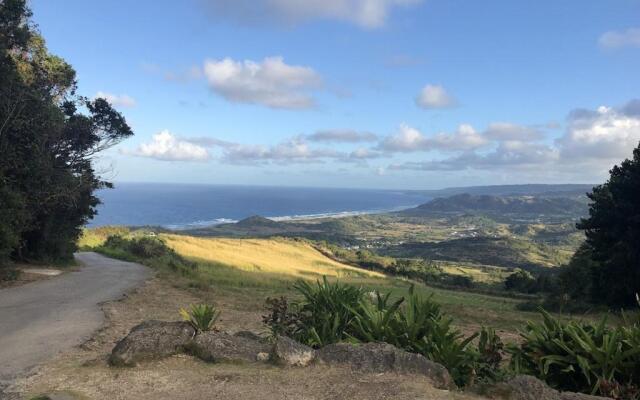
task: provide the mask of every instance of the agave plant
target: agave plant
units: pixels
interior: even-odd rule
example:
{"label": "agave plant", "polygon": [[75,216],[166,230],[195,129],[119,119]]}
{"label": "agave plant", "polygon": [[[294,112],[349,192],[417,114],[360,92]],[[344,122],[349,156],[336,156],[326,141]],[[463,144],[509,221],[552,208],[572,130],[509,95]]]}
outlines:
{"label": "agave plant", "polygon": [[363,288],[345,284],[328,282],[327,278],[323,277],[322,281],[311,284],[305,281],[298,281],[294,286],[299,293],[303,295],[303,300],[295,305],[300,315],[300,328],[296,334],[296,339],[314,347],[320,347],[328,344],[342,341],[346,339],[348,330],[355,316],[353,310],[358,308],[364,296]]}
{"label": "agave plant", "polygon": [[188,310],[184,308],[180,309],[180,314],[184,320],[189,322],[193,326],[196,331],[200,332],[212,330],[216,321],[220,317],[220,312],[215,306],[207,304],[197,304],[191,305]]}
{"label": "agave plant", "polygon": [[542,323],[529,322],[524,332],[520,333],[523,339],[521,345],[508,350],[512,353],[511,365],[515,372],[534,374],[553,386],[560,389],[610,395],[608,388],[613,387],[631,388],[640,386],[640,329],[638,325],[611,327],[604,318],[597,324],[571,321],[563,323],[545,311],[541,311],[543,318]]}

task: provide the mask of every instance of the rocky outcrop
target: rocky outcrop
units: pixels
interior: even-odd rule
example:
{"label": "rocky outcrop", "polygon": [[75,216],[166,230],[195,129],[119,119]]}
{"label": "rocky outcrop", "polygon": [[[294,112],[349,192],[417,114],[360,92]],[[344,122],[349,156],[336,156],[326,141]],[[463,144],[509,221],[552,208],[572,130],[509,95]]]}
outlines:
{"label": "rocky outcrop", "polygon": [[112,351],[109,360],[110,364],[116,366],[134,366],[139,362],[145,360],[161,358],[179,353],[183,351],[184,347],[194,336],[196,332],[189,322],[169,322],[150,320],[152,321],[146,321],[134,327],[127,336],[118,342]]}
{"label": "rocky outcrop", "polygon": [[446,368],[439,364],[431,361],[421,355],[407,352],[385,343],[368,343],[360,345],[354,345],[343,343],[338,343],[325,346],[317,351],[317,358],[320,363],[331,365],[347,365],[354,369],[369,372],[388,372],[407,373],[424,375],[431,380],[435,387],[443,389],[448,389],[456,386]]}
{"label": "rocky outcrop", "polygon": [[516,400],[607,400],[607,398],[578,393],[568,392],[560,392],[547,386],[544,382],[532,376],[524,375],[519,375],[506,382],[501,383],[490,389],[487,395],[493,399]]}
{"label": "rocky outcrop", "polygon": [[211,362],[228,361],[254,362],[263,360],[266,358],[261,354],[269,352],[269,345],[265,342],[246,337],[248,335],[233,335],[223,332],[210,331],[200,333],[185,346],[189,353],[205,361]]}
{"label": "rocky outcrop", "polygon": [[279,365],[304,367],[310,364],[316,357],[316,351],[311,348],[285,336],[278,336],[275,341],[271,354],[272,361]]}

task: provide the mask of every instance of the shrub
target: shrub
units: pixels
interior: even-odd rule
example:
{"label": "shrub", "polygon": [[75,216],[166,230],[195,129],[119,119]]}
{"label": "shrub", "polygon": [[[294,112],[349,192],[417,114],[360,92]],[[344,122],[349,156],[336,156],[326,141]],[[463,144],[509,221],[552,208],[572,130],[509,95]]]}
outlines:
{"label": "shrub", "polygon": [[633,398],[637,398],[637,389],[640,384],[640,327],[637,323],[626,326],[609,327],[604,318],[597,324],[570,321],[564,323],[544,311],[540,311],[544,319],[541,323],[529,322],[521,335],[524,341],[518,346],[513,346],[508,349],[512,356],[511,367],[517,373],[525,373],[535,375],[557,389],[591,393],[607,396],[636,393]]}
{"label": "shrub", "polygon": [[191,305],[189,310],[183,308],[180,310],[180,314],[184,320],[189,322],[198,332],[208,331],[212,329],[215,323],[219,317],[220,313],[215,306],[206,304],[199,304],[195,305]]}
{"label": "shrub", "polygon": [[297,332],[300,325],[300,320],[299,313],[293,311],[287,298],[283,296],[276,298],[267,298],[266,303],[268,314],[263,316],[262,319],[263,323],[268,326],[273,336],[281,335],[291,337],[297,336]]}
{"label": "shrub", "polygon": [[295,306],[300,320],[295,339],[314,347],[320,347],[325,345],[342,341],[346,339],[355,317],[354,310],[358,310],[364,295],[364,290],[360,287],[338,283],[329,283],[325,276],[322,281],[317,281],[315,285],[304,281],[298,281],[293,287],[303,296],[303,300]]}
{"label": "shrub", "polygon": [[[267,300],[269,314],[262,318],[274,334],[285,334],[314,347],[342,341],[359,342],[385,342],[408,351],[421,354],[428,358],[445,366],[449,371],[457,384],[462,386],[472,383],[478,377],[484,380],[494,380],[500,376],[499,367],[501,359],[502,343],[493,330],[485,329],[479,334],[474,334],[466,338],[452,326],[452,320],[442,313],[439,305],[430,298],[419,296],[411,286],[408,296],[392,300],[390,293],[382,294],[376,291],[366,296],[361,288],[337,283],[329,283],[325,278],[314,285],[301,281],[294,286],[302,295],[304,300],[290,305],[285,298]],[[479,347],[475,347],[471,342],[480,334]]]}
{"label": "shrub", "polygon": [[18,280],[21,274],[21,272],[19,269],[6,267],[0,267],[0,281],[14,281]]}

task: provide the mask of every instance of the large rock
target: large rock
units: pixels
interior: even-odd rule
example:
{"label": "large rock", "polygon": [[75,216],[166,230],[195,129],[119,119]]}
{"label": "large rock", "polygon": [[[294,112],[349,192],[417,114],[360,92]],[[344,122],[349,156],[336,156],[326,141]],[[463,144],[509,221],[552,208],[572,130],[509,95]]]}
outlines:
{"label": "large rock", "polygon": [[161,358],[179,353],[183,351],[184,347],[194,336],[196,332],[192,326],[187,322],[182,321],[174,322],[169,322],[150,320],[152,321],[146,321],[134,327],[127,336],[118,342],[112,351],[109,361],[113,366],[134,366],[139,362],[144,360]]}
{"label": "large rock", "polygon": [[211,362],[226,361],[231,361],[256,362],[262,359],[259,354],[269,352],[269,346],[267,343],[244,336],[233,335],[223,332],[208,331],[198,334],[195,338],[186,345],[186,347],[189,353],[205,361]]}
{"label": "large rock", "polygon": [[271,360],[277,364],[289,366],[301,366],[303,367],[308,365],[315,359],[316,355],[315,350],[292,339],[285,336],[278,336],[274,344],[271,355]]}
{"label": "large rock", "polygon": [[360,345],[354,345],[343,343],[339,343],[326,346],[318,350],[317,355],[319,362],[331,365],[347,365],[355,369],[370,372],[388,372],[407,373],[424,375],[431,380],[435,387],[445,389],[455,388],[455,384],[445,367],[429,360],[421,355],[407,352],[385,343],[368,343]]}
{"label": "large rock", "polygon": [[548,386],[542,381],[532,376],[524,375],[518,375],[506,382],[497,385],[487,393],[489,397],[494,399],[517,400],[606,400],[607,398],[578,393],[568,392],[560,392]]}

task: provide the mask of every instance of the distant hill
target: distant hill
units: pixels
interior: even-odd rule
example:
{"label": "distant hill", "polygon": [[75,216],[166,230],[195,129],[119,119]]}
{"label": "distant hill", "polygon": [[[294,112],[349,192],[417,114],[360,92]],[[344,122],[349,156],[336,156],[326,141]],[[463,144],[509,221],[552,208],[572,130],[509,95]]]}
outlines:
{"label": "distant hill", "polygon": [[257,215],[251,216],[241,220],[234,224],[238,228],[282,228],[282,224],[276,221]]}
{"label": "distant hill", "polygon": [[433,197],[444,197],[459,194],[484,195],[505,196],[517,196],[526,195],[542,197],[551,197],[572,195],[583,196],[593,188],[596,184],[522,184],[518,185],[498,185],[482,186],[454,187],[436,190],[417,191],[421,194]]}
{"label": "distant hill", "polygon": [[399,257],[414,257],[434,260],[471,262],[507,268],[515,268],[532,269],[552,267],[561,265],[567,262],[569,256],[558,251],[546,245],[525,240],[505,237],[478,237],[449,240],[440,242],[424,242],[404,243],[383,249],[381,253],[388,256]]}
{"label": "distant hill", "polygon": [[537,196],[512,196],[474,195],[465,193],[443,198],[438,198],[414,208],[402,211],[406,215],[425,215],[441,213],[479,213],[509,215],[555,215],[578,216],[585,215],[587,211],[586,198],[578,196],[555,197]]}

